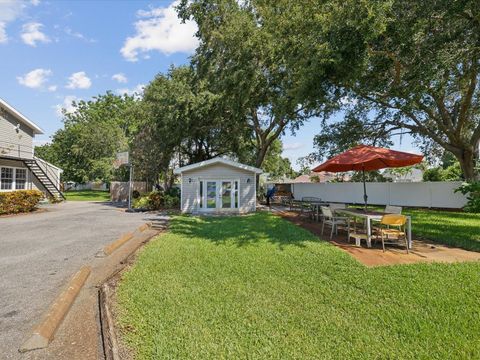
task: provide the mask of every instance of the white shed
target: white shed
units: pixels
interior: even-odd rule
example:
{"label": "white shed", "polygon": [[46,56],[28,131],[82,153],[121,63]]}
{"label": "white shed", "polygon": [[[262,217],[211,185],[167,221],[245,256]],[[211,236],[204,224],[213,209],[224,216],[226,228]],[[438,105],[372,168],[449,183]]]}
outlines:
{"label": "white shed", "polygon": [[256,175],[262,173],[261,169],[243,164],[220,157],[217,157],[212,159],[175,169],[173,173],[181,175],[181,209],[183,213],[244,213],[251,212],[256,210]]}

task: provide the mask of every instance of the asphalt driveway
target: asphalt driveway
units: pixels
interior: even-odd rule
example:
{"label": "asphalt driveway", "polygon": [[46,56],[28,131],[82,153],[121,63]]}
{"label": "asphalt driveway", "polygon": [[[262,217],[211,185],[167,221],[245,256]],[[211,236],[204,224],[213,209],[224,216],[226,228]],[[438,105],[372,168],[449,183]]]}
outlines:
{"label": "asphalt driveway", "polygon": [[84,264],[94,259],[96,253],[106,244],[116,239],[125,232],[131,231],[148,220],[152,215],[137,213],[128,213],[106,203],[82,202],[67,202],[46,207],[47,212],[0,218],[0,359],[20,359],[24,356],[16,351],[30,334],[32,329],[39,321],[55,297],[63,287],[68,279]]}

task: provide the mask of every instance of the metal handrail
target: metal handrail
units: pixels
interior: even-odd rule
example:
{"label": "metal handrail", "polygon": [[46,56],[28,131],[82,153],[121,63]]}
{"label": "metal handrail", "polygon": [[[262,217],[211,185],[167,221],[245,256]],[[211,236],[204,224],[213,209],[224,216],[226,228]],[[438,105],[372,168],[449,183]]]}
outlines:
{"label": "metal handrail", "polygon": [[[28,166],[28,162],[33,162],[38,165],[38,167],[43,174],[44,175],[51,181],[54,188],[60,195],[64,200],[65,198],[65,197],[56,184],[52,182],[52,181],[44,170],[40,165],[38,160],[40,160],[38,158],[34,158],[32,159],[25,159],[23,160],[26,165],[31,169],[29,165]],[[53,196],[54,196],[48,188],[46,188],[47,191]],[[42,160],[42,162],[46,165],[47,165],[45,161]]]}
{"label": "metal handrail", "polygon": [[6,141],[0,141],[0,156],[9,156],[21,158],[32,158],[34,153],[34,148],[26,145],[22,145],[17,143],[13,143]]}
{"label": "metal handrail", "polygon": [[37,160],[37,163],[41,169],[41,167],[39,163],[39,162],[43,164],[44,168],[44,169],[41,170],[44,170],[45,174],[51,179],[49,180],[55,180],[54,184],[55,184],[56,188],[60,186],[60,177],[55,174],[51,169],[51,166],[44,160],[34,156],[34,160]]}

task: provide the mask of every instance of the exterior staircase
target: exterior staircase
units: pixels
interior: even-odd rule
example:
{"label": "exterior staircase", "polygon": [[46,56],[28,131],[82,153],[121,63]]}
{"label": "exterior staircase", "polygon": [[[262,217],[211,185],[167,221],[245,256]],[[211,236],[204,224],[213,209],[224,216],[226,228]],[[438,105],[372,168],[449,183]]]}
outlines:
{"label": "exterior staircase", "polygon": [[44,187],[50,196],[58,200],[65,200],[65,196],[63,194],[56,185],[53,179],[55,179],[54,174],[47,174],[46,170],[41,167],[37,159],[33,158],[34,159],[23,159],[24,164],[26,165],[37,178]]}

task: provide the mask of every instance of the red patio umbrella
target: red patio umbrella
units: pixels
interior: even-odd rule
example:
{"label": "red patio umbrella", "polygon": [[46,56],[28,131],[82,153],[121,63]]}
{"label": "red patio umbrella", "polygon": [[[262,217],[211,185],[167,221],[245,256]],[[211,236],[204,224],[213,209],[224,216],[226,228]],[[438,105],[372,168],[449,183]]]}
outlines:
{"label": "red patio umbrella", "polygon": [[366,192],[365,171],[370,171],[385,168],[391,168],[409,166],[419,163],[423,160],[423,155],[419,155],[366,145],[359,145],[348,150],[332,158],[312,170],[315,172],[320,172],[325,171],[334,172],[357,171],[362,171],[363,175],[363,182],[365,207],[366,209],[368,196]]}

